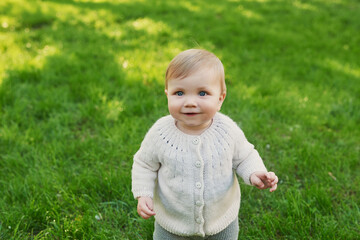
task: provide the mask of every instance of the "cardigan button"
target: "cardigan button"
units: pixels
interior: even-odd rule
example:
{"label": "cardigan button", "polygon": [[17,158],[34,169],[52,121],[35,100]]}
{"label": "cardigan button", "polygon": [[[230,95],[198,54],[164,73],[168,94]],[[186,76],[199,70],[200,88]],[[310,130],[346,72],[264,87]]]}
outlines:
{"label": "cardigan button", "polygon": [[200,161],[196,161],[195,166],[198,168],[202,167],[201,166],[201,162]]}
{"label": "cardigan button", "polygon": [[201,206],[202,204],[200,200],[197,200],[196,203],[197,206]]}
{"label": "cardigan button", "polygon": [[202,221],[201,218],[197,218],[196,221],[199,225]]}
{"label": "cardigan button", "polygon": [[194,145],[197,145],[199,142],[200,141],[199,138],[194,138],[192,141]]}
{"label": "cardigan button", "polygon": [[198,183],[197,181],[196,186],[199,190],[202,186],[203,185],[199,182]]}

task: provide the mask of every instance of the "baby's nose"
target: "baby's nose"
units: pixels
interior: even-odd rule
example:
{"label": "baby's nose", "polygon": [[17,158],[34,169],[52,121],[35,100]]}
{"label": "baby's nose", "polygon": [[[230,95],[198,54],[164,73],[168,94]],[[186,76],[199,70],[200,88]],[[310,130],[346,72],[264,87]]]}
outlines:
{"label": "baby's nose", "polygon": [[195,99],[193,97],[189,97],[187,98],[186,99],[184,105],[186,107],[196,107],[196,104],[197,106]]}

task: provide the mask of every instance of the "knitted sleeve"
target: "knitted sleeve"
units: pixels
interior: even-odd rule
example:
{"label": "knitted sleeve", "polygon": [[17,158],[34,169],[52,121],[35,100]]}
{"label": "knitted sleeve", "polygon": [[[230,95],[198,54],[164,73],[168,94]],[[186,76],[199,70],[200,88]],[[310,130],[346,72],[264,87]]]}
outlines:
{"label": "knitted sleeve", "polygon": [[156,140],[156,131],[154,125],[147,133],[143,141],[139,150],[135,153],[132,169],[132,190],[134,198],[142,196],[147,196],[153,198],[154,189],[157,176],[157,172],[160,166],[156,152],[156,146],[155,148]]}
{"label": "knitted sleeve", "polygon": [[243,179],[246,184],[251,185],[250,178],[251,174],[257,171],[267,171],[267,170],[258,152],[251,143],[249,143],[244,134],[242,130],[234,123],[236,126],[233,133],[237,134],[235,136],[235,142],[233,162],[233,167],[236,171],[239,176]]}

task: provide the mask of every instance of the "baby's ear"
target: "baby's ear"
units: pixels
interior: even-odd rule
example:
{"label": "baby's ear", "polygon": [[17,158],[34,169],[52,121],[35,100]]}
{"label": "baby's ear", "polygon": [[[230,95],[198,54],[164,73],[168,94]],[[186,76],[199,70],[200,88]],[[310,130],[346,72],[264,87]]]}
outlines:
{"label": "baby's ear", "polygon": [[168,90],[166,88],[165,91],[164,91],[166,95],[167,97],[168,95]]}
{"label": "baby's ear", "polygon": [[225,91],[221,93],[219,99],[220,102],[223,102],[224,101],[226,96],[226,92]]}
{"label": "baby's ear", "polygon": [[219,112],[224,101],[226,96],[226,92],[224,90],[224,92],[220,94],[219,99],[218,108],[218,110]]}

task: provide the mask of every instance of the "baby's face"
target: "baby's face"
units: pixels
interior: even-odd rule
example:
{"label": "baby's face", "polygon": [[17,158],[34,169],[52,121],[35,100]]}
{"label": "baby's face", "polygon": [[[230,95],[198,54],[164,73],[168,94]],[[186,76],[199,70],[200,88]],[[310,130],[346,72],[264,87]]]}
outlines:
{"label": "baby's face", "polygon": [[225,98],[225,93],[222,92],[221,87],[220,80],[216,78],[212,70],[206,69],[202,69],[182,79],[171,79],[168,83],[168,89],[165,90],[168,100],[168,106],[170,114],[177,120],[177,127],[184,132],[190,134],[199,134],[209,127],[216,112],[220,110],[222,104]]}

